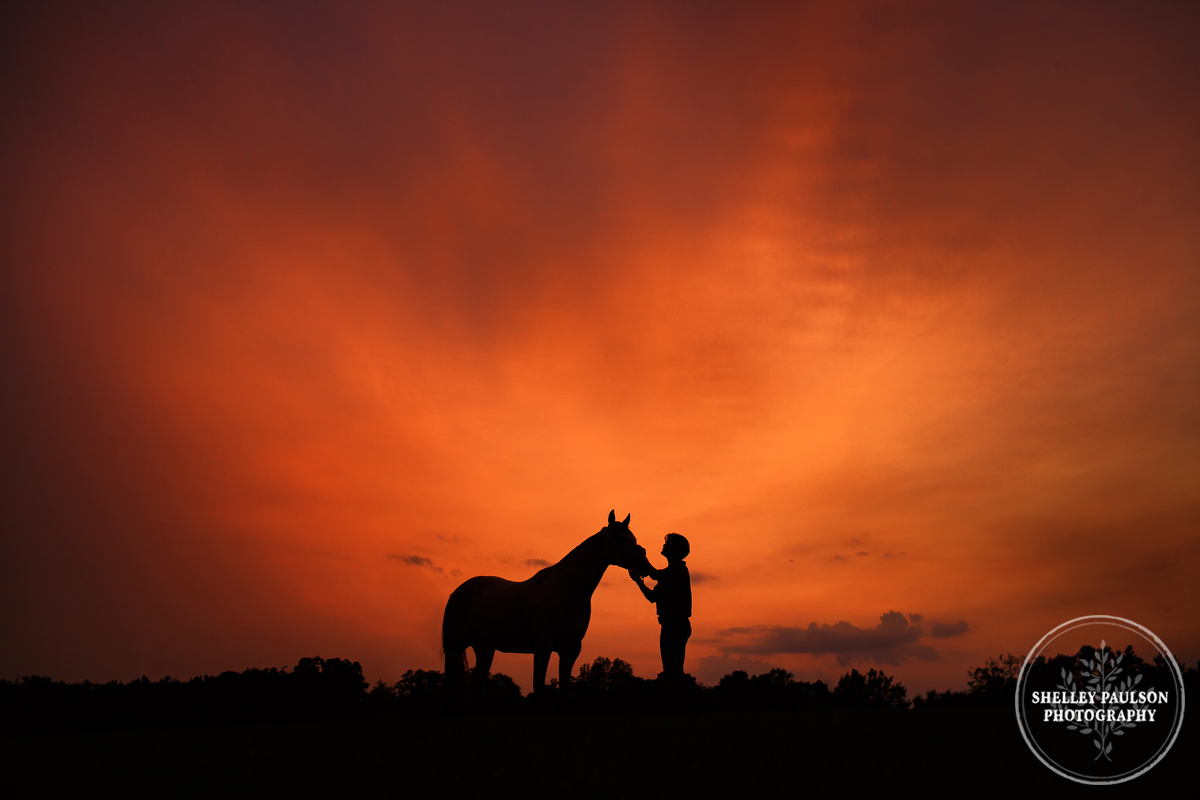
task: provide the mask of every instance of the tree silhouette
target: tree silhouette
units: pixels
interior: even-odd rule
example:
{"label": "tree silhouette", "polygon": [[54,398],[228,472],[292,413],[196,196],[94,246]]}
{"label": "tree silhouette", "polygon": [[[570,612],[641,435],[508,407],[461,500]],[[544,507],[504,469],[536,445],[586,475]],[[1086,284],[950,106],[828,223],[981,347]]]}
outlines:
{"label": "tree silhouette", "polygon": [[1011,702],[1020,670],[1024,657],[1008,653],[987,661],[984,666],[975,668],[969,672],[968,692],[979,700],[986,701],[997,700]]}
{"label": "tree silhouette", "polygon": [[597,657],[591,665],[585,664],[580,667],[577,683],[581,689],[597,692],[607,692],[627,686],[634,678],[632,668],[630,664],[618,658],[611,660],[605,657]]}
{"label": "tree silhouette", "polygon": [[906,688],[891,677],[872,668],[865,676],[856,670],[842,676],[833,692],[835,702],[841,707],[850,708],[882,708],[904,709],[908,707]]}

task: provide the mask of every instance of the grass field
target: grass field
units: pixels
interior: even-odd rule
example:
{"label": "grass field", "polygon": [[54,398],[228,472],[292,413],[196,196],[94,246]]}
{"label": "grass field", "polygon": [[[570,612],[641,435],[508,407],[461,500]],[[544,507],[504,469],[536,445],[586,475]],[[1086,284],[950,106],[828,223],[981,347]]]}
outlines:
{"label": "grass field", "polygon": [[[990,797],[1030,791],[1070,795],[1097,788],[1077,785],[1055,775],[1035,759],[1021,739],[1012,712],[1000,709],[886,713],[817,712],[796,714],[572,715],[343,721],[312,724],[113,730],[0,739],[5,797],[92,793],[107,788],[125,795],[311,797],[360,796],[394,797],[459,796],[520,792],[528,796],[661,796],[671,788],[702,797],[779,796],[828,796],[903,788]],[[1179,740],[1163,762],[1127,786],[1141,792],[1191,793],[1197,784],[1196,738],[1185,724]]]}

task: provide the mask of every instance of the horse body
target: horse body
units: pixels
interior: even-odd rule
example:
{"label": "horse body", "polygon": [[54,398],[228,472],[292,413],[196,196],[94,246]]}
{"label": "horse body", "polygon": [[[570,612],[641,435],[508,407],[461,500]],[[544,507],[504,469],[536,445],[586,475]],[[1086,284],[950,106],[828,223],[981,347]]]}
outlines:
{"label": "horse body", "polygon": [[619,523],[611,511],[608,525],[574,549],[558,563],[541,570],[523,583],[492,576],[473,577],[462,584],[449,597],[444,615],[442,636],[448,686],[466,685],[465,650],[469,646],[476,655],[475,682],[486,681],[495,651],[534,654],[534,691],[542,691],[551,652],[559,655],[559,686],[566,687],[590,621],[592,595],[610,564],[649,573],[650,563],[628,527],[629,517]]}

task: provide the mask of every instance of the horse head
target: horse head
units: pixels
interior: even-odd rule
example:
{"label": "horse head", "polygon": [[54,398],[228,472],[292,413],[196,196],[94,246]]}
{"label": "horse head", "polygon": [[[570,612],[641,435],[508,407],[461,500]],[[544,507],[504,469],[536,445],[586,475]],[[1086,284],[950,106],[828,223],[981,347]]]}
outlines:
{"label": "horse head", "polygon": [[650,574],[652,567],[647,557],[645,548],[638,545],[635,536],[629,529],[630,515],[620,522],[615,519],[615,508],[609,515],[608,524],[601,532],[604,536],[608,563],[631,570],[643,577]]}

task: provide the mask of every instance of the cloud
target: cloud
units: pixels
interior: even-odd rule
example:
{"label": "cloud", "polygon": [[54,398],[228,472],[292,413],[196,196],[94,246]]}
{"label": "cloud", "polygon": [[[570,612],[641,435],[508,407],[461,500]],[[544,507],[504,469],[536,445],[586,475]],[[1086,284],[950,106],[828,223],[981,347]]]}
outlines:
{"label": "cloud", "polygon": [[800,653],[816,655],[834,654],[843,667],[855,658],[868,658],[877,663],[895,665],[911,657],[926,661],[936,661],[939,655],[934,648],[917,643],[924,634],[921,624],[923,618],[918,614],[905,615],[899,612],[889,611],[881,616],[881,623],[872,629],[862,629],[842,620],[834,625],[811,623],[807,627],[761,626],[727,629],[717,633],[724,636],[749,635],[753,637],[749,643],[721,646],[723,652],[729,654],[764,655],[788,653]]}
{"label": "cloud", "polygon": [[711,574],[698,571],[692,571],[690,574],[691,582],[694,584],[710,582],[717,580],[717,576]]}
{"label": "cloud", "polygon": [[967,632],[969,628],[967,624],[963,619],[956,623],[950,623],[934,622],[932,625],[931,634],[933,638],[941,639],[957,637]]}
{"label": "cloud", "polygon": [[[472,572],[493,561],[525,578],[523,552],[565,553],[624,496],[644,532],[681,528],[727,578],[700,586],[713,626],[800,624],[769,609],[802,608],[814,597],[866,624],[887,597],[933,611],[1005,608],[987,632],[996,649],[1027,647],[1028,629],[1093,611],[1100,600],[1172,620],[1161,634],[1192,661],[1200,651],[1197,501],[1200,308],[1195,141],[1200,135],[1188,11],[1078,13],[1027,6],[1003,15],[965,5],[937,23],[894,26],[874,12],[783,5],[756,15],[654,13],[632,28],[622,13],[521,10],[505,30],[458,24],[459,10],[369,13],[216,10],[184,15],[164,5],[161,11],[64,15],[38,8],[4,31],[15,43],[4,142],[4,289],[0,293],[0,357],[11,392],[0,392],[6,494],[0,584],[5,629],[0,674],[124,680],[158,668],[185,675],[279,662],[310,646],[399,667],[438,664],[435,623],[449,587],[377,556],[424,550]],[[644,601],[618,572],[614,614]],[[721,642],[754,645],[764,632]]]}
{"label": "cloud", "polygon": [[[426,567],[439,574],[445,575],[444,569],[435,565],[431,559],[418,556],[405,556],[389,554],[387,558],[398,560],[408,565],[420,567]],[[453,572],[458,573],[458,569]]]}
{"label": "cloud", "polygon": [[536,558],[525,559],[525,564],[530,567],[535,567],[542,568],[550,566],[550,562],[544,559]]}

